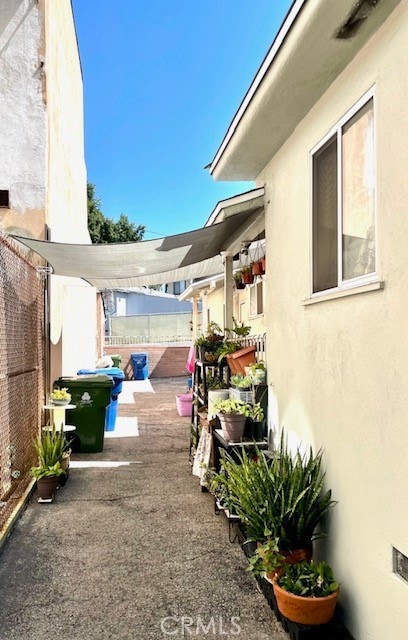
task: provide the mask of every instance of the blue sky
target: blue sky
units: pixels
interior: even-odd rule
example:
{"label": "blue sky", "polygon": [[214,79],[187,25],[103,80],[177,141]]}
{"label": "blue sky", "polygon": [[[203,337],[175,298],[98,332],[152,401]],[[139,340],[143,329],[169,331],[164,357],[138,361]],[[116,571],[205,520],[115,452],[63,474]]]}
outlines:
{"label": "blue sky", "polygon": [[195,0],[119,0],[99,0],[96,4],[87,0],[73,0],[84,82],[86,157],[89,181],[94,183],[105,215],[117,219],[124,212],[133,222],[145,224],[149,231],[144,238],[178,233],[203,226],[217,201],[253,187],[253,183],[215,182],[204,167],[213,157],[242,98],[264,57],[290,5],[292,0],[258,0],[254,3],[242,0],[218,0],[199,2]]}

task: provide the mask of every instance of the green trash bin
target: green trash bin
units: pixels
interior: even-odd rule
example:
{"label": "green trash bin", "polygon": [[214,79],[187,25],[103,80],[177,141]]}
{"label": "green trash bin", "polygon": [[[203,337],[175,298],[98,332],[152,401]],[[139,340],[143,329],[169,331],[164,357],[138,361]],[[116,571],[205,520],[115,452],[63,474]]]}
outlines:
{"label": "green trash bin", "polygon": [[54,384],[59,387],[66,387],[71,395],[71,404],[77,405],[75,409],[67,410],[66,422],[76,427],[74,440],[76,444],[76,450],[81,453],[94,453],[103,451],[105,426],[105,412],[111,401],[111,390],[114,382],[108,375],[94,375],[71,377],[60,377]]}
{"label": "green trash bin", "polygon": [[120,354],[116,354],[114,355],[110,355],[111,358],[114,364],[112,365],[115,367],[120,368],[122,360],[122,358]]}

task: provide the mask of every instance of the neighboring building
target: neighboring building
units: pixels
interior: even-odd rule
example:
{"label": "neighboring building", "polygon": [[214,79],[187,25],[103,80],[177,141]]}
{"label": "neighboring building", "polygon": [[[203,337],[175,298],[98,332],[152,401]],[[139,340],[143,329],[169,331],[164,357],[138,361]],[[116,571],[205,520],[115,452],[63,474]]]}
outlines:
{"label": "neighboring building", "polygon": [[[192,299],[193,305],[193,323],[197,327],[195,334],[205,330],[210,321],[214,321],[223,328],[233,326],[232,318],[251,327],[251,336],[265,334],[264,303],[264,276],[257,276],[252,284],[247,286],[243,289],[237,289],[233,284],[232,275],[244,267],[265,254],[264,227],[265,229],[264,216],[263,189],[255,189],[218,202],[208,218],[205,227],[210,227],[224,220],[233,215],[246,210],[252,211],[252,216],[237,233],[233,250],[224,251],[224,272],[213,276],[193,281],[180,295],[180,300]],[[195,317],[202,310],[202,318],[199,324]],[[239,250],[236,254],[238,245]]]}
{"label": "neighboring building", "polygon": [[317,554],[332,564],[341,583],[340,612],[356,640],[406,640],[408,621],[408,520],[406,501],[408,482],[407,390],[408,368],[407,311],[408,272],[407,263],[408,159],[408,1],[296,0],[240,107],[209,169],[216,180],[253,180],[264,189],[267,270],[264,282],[270,426],[276,432],[285,427],[291,443],[323,447],[327,486],[332,488],[336,505],[330,517],[329,536],[317,545]]}
{"label": "neighboring building", "polygon": [[[3,231],[31,237],[76,243],[90,243],[87,225],[86,173],[84,158],[83,109],[82,77],[71,4],[70,0],[51,2],[24,0],[8,0],[0,5],[0,118],[2,133],[0,144],[1,165],[0,170],[0,227]],[[51,349],[48,376],[50,383],[61,374],[74,374],[79,367],[94,365],[97,346],[95,342],[97,305],[96,290],[81,280],[52,276],[48,282],[50,294],[49,316]]]}
{"label": "neighboring building", "polygon": [[157,313],[191,313],[192,307],[191,302],[183,302],[175,295],[158,290],[141,287],[128,288],[130,289],[113,290],[111,294],[112,298],[111,316],[133,316]]}
{"label": "neighboring building", "polygon": [[135,343],[146,342],[182,341],[191,340],[192,304],[188,301],[181,301],[177,296],[145,287],[124,288],[103,292],[106,317],[106,339],[109,344],[117,344],[128,343],[133,338]]}
{"label": "neighboring building", "polygon": [[82,80],[72,10],[70,0],[47,1],[8,0],[0,3],[0,120],[2,133],[0,141],[0,359],[2,370],[0,380],[0,545],[3,528],[11,521],[32,481],[30,469],[35,463],[34,441],[45,418],[41,408],[54,381],[61,375],[75,374],[80,367],[94,366],[97,354],[101,351],[101,306],[97,317],[97,290],[80,279],[46,275],[42,260],[11,238],[8,234],[76,243],[90,243],[87,226],[86,173],[84,159]]}

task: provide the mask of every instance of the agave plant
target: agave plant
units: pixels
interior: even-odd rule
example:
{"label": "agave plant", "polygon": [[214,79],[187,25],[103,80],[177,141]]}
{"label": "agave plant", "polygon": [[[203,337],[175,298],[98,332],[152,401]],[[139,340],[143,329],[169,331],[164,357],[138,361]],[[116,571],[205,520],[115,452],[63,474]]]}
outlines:
{"label": "agave plant", "polygon": [[238,462],[227,453],[223,455],[222,464],[228,480],[229,490],[237,513],[245,524],[250,538],[262,542],[271,538],[278,540],[280,549],[291,550],[309,546],[320,535],[318,527],[326,513],[335,503],[331,497],[331,490],[324,491],[323,487],[325,475],[322,471],[322,450],[314,454],[312,448],[303,457],[298,450],[294,456],[289,452],[286,439],[282,433],[280,446],[271,460],[264,452],[256,450],[255,458],[248,455],[244,449],[238,456]]}
{"label": "agave plant", "polygon": [[34,445],[39,461],[39,466],[47,468],[52,467],[59,461],[60,463],[63,453],[69,449],[69,445],[65,437],[64,432],[53,429],[49,431],[43,431],[41,435],[35,441]]}

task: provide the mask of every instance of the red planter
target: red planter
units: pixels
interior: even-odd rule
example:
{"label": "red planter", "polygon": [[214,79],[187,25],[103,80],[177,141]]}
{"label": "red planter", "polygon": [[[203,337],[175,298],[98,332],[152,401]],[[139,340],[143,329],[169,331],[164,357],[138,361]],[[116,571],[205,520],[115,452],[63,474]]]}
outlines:
{"label": "red planter", "polygon": [[256,359],[255,354],[255,346],[243,347],[245,348],[240,349],[234,353],[227,355],[227,362],[232,374],[240,374],[245,376],[245,366],[249,366],[255,363]]}
{"label": "red planter", "polygon": [[242,281],[245,285],[252,284],[254,279],[252,272],[244,272],[242,275]]}
{"label": "red planter", "polygon": [[266,257],[263,257],[261,261],[262,265],[263,273],[265,273],[266,269]]}
{"label": "red planter", "polygon": [[254,276],[263,275],[264,271],[264,270],[262,267],[262,263],[261,261],[257,261],[257,262],[252,263],[252,273]]}

